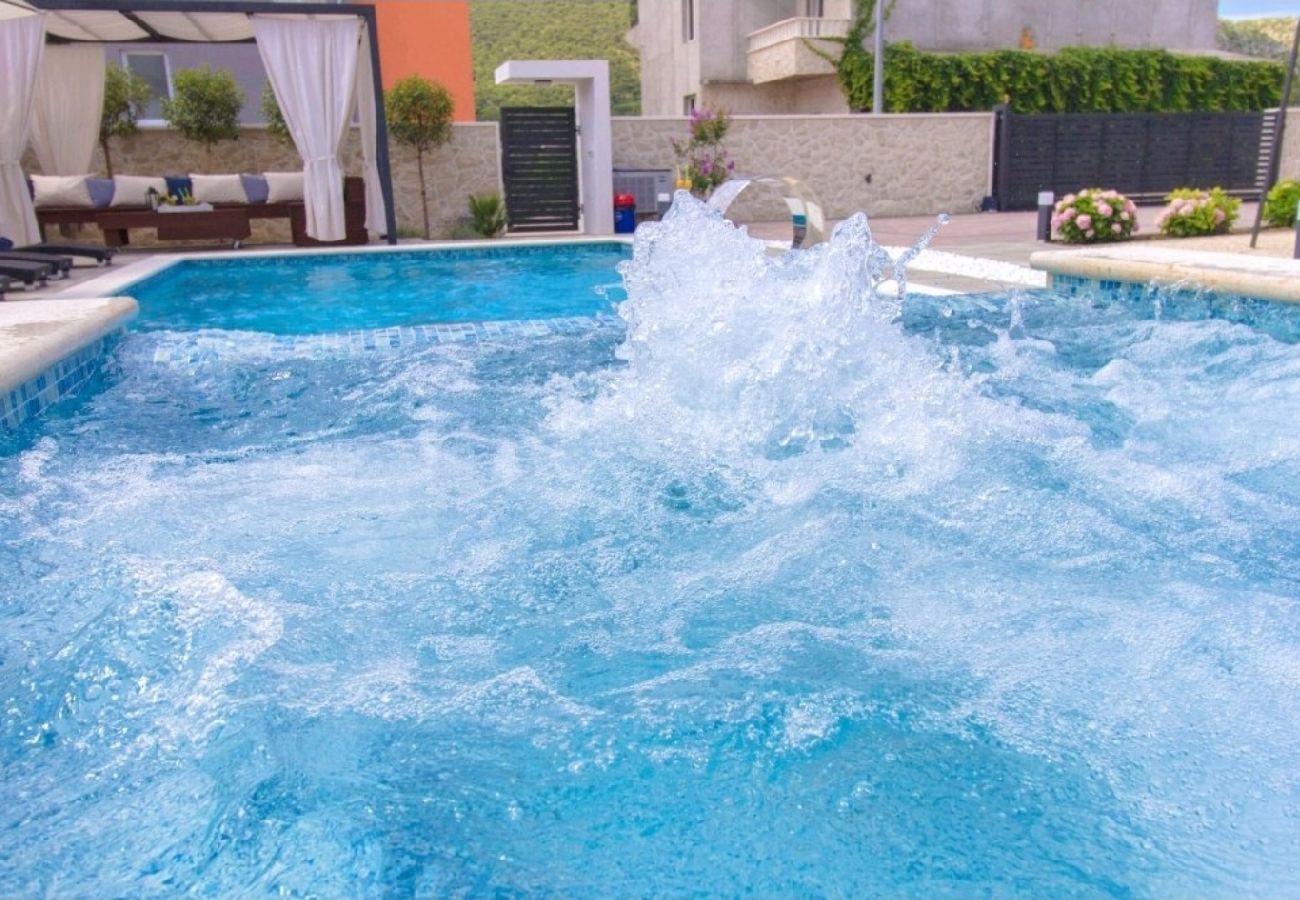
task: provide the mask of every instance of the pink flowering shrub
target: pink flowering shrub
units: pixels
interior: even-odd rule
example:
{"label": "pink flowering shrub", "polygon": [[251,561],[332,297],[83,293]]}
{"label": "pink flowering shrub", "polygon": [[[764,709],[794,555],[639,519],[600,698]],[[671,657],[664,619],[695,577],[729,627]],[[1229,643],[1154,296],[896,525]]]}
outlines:
{"label": "pink flowering shrub", "polygon": [[1167,195],[1168,204],[1157,219],[1157,225],[1162,234],[1174,237],[1200,236],[1227,233],[1237,218],[1241,203],[1239,199],[1230,196],[1217,186],[1208,191],[1196,189],[1178,189]]}
{"label": "pink flowering shrub", "polygon": [[690,139],[685,142],[672,141],[672,145],[678,162],[679,179],[688,182],[690,191],[698,196],[706,196],[729,178],[735,167],[734,162],[729,160],[722,143],[730,126],[730,117],[723,111],[711,112],[702,108],[696,108],[690,116]]}
{"label": "pink flowering shrub", "polygon": [[1052,227],[1061,239],[1070,243],[1087,243],[1128,239],[1138,228],[1136,205],[1117,191],[1090,188],[1066,196],[1056,203],[1051,221]]}

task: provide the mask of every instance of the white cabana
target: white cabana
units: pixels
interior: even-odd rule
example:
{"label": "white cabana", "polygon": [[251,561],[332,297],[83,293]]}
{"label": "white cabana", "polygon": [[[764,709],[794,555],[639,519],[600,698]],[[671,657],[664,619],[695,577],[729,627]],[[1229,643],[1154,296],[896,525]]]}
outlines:
{"label": "white cabana", "polygon": [[30,142],[45,175],[80,175],[89,171],[97,144],[103,106],[106,61],[102,45],[87,44],[83,45],[54,45],[46,48],[42,59],[33,102]]}
{"label": "white cabana", "polygon": [[44,21],[38,16],[0,18],[0,235],[22,245],[39,241],[39,231],[31,199],[21,167],[21,158],[27,145],[32,104],[44,43]]}
{"label": "white cabana", "polygon": [[[39,100],[40,112],[32,111],[42,44],[72,44],[192,42],[256,42],[288,127],[303,160],[307,234],[326,241],[343,238],[343,195],[339,148],[355,109],[360,120],[368,229],[397,241],[373,6],[310,2],[287,3],[211,0],[0,0],[0,41],[13,40],[14,48],[0,42],[0,225],[15,230],[9,219],[24,222],[19,238],[35,240],[35,220],[19,163],[32,126],[38,133],[32,140],[42,166],[48,173],[80,174],[63,168],[86,170],[93,155],[94,138],[84,165],[80,165],[90,128],[97,137],[103,85],[102,50],[98,86],[99,101],[84,95],[74,103]],[[75,77],[61,67],[42,86],[39,97],[54,97]],[[34,40],[36,59],[16,48],[35,30],[44,35]],[[93,127],[85,109],[96,106]]]}
{"label": "white cabana", "polygon": [[322,20],[255,16],[253,25],[258,47],[287,128],[304,163],[304,197],[307,233],[315,239],[331,241],[343,239],[346,235],[339,154],[352,112],[361,24],[354,18]]}

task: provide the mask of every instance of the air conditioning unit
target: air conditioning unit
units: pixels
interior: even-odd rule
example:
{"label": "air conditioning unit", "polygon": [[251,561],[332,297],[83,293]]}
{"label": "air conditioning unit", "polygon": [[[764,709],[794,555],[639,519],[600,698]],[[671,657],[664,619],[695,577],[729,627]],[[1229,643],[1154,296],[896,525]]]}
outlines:
{"label": "air conditioning unit", "polygon": [[644,169],[614,168],[613,173],[613,194],[631,194],[635,199],[638,219],[661,212],[659,201],[660,196],[666,196],[670,202],[674,186],[672,169]]}

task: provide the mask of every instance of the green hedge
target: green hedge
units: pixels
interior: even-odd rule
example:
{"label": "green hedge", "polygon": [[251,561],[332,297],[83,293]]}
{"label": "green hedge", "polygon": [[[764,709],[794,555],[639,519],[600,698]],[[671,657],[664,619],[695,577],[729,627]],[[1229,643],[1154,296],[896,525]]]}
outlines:
{"label": "green hedge", "polygon": [[[1163,50],[1135,50],[1068,48],[1052,54],[1016,50],[944,54],[923,52],[906,42],[887,45],[885,53],[885,104],[888,112],[986,111],[1003,102],[1019,113],[1238,111],[1260,110],[1278,105],[1284,76],[1283,66],[1267,61],[1230,61],[1208,56],[1176,55]],[[864,111],[871,109],[873,57],[869,50],[848,42],[836,65],[838,76],[851,110]]]}

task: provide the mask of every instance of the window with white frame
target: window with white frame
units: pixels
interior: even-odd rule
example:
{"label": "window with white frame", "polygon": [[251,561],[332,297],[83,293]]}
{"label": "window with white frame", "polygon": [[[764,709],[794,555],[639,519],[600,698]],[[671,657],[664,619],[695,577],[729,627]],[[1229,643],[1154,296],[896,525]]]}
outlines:
{"label": "window with white frame", "polygon": [[689,116],[695,111],[696,105],[696,95],[694,94],[684,95],[683,102],[683,114]]}
{"label": "window with white frame", "polygon": [[142,123],[161,123],[163,119],[161,109],[162,99],[172,97],[172,86],[170,66],[167,56],[164,52],[123,51],[122,56],[122,66],[144,80],[150,87],[150,99],[145,111],[141,118]]}

